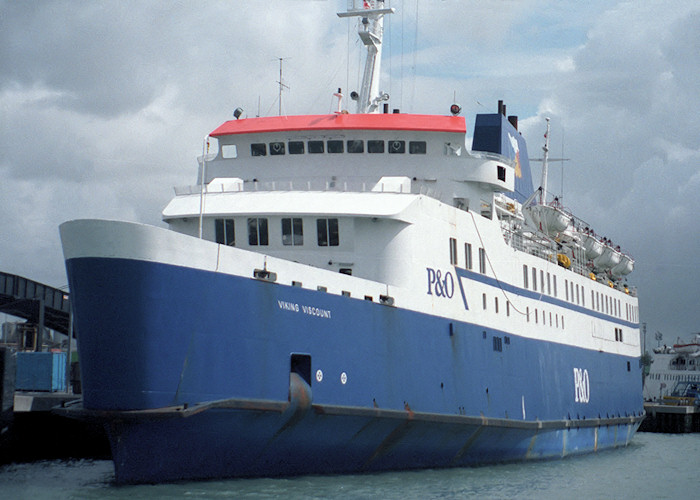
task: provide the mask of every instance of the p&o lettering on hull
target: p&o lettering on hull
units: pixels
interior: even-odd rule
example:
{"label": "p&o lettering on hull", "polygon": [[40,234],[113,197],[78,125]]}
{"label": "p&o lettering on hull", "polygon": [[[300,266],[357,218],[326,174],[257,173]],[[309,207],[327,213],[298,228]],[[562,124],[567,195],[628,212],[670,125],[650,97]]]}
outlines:
{"label": "p&o lettering on hull", "polygon": [[454,282],[454,278],[450,270],[444,273],[440,270],[436,270],[431,268],[426,268],[428,281],[428,286],[427,295],[434,295],[440,297],[452,298],[454,294],[454,290],[455,286]]}

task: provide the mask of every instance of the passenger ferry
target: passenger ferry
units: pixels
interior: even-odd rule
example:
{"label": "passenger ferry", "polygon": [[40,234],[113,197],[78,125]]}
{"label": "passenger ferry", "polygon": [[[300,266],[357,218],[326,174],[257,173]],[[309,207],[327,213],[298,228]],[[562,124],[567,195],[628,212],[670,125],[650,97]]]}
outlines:
{"label": "passenger ferry", "polygon": [[700,386],[700,333],[696,333],[689,342],[679,339],[671,346],[666,345],[653,349],[654,354],[652,363],[644,384],[644,400],[649,401],[663,401],[665,397],[670,396],[676,386],[680,383],[690,383]]}
{"label": "passenger ferry", "polygon": [[78,339],[83,391],[82,404],[63,410],[73,417],[102,420],[110,437],[117,483],[133,483],[228,477],[336,473],[443,467],[560,457],[628,445],[644,416],[637,296],[625,282],[635,263],[630,256],[546,194],[547,134],[541,187],[533,189],[526,142],[502,102],[494,113],[476,115],[471,144],[465,119],[456,103],[441,116],[389,112],[389,96],[379,90],[383,19],[395,11],[383,1],[352,1],[341,17],[355,18],[367,56],[362,87],[347,98],[339,89],[335,114],[236,118],[213,130],[200,160],[197,186],[179,189],[162,214],[168,228],[111,220],[73,220],[60,227]]}

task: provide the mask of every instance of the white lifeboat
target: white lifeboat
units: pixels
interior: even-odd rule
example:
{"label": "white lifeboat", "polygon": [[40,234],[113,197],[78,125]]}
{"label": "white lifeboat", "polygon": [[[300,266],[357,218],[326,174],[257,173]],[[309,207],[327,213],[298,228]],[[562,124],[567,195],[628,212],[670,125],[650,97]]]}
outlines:
{"label": "white lifeboat", "polygon": [[603,251],[601,255],[593,260],[593,263],[596,268],[604,270],[611,269],[618,265],[621,260],[621,253],[616,250],[612,247],[608,245],[604,245]]}
{"label": "white lifeboat", "polygon": [[604,246],[602,242],[593,235],[585,233],[580,233],[582,242],[585,252],[585,257],[590,260],[593,260],[600,256],[603,252]]}
{"label": "white lifeboat", "polygon": [[615,266],[611,269],[611,274],[616,277],[622,277],[627,275],[633,271],[634,265],[634,260],[630,256],[625,254],[621,254],[620,262]]}
{"label": "white lifeboat", "polygon": [[686,344],[674,344],[673,348],[676,353],[690,354],[694,356],[691,357],[697,357],[700,353],[700,343],[690,343]]}
{"label": "white lifeboat", "polygon": [[569,225],[573,217],[554,205],[538,204],[527,208],[537,226],[541,231],[551,236],[555,235],[565,230]]}

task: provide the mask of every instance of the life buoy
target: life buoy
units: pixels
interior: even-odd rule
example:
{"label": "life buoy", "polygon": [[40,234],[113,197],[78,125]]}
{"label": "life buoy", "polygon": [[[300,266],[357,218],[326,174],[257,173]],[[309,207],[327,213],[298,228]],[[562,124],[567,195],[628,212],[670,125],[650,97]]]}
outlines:
{"label": "life buoy", "polygon": [[571,261],[569,257],[564,254],[557,254],[557,259],[560,266],[567,268],[565,269],[569,269],[571,265]]}

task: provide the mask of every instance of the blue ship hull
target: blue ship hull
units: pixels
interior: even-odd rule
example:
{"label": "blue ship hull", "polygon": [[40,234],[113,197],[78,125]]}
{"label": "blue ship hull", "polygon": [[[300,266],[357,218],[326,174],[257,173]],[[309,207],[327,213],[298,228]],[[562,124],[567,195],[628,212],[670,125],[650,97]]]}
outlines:
{"label": "blue ship hull", "polygon": [[[173,265],[127,259],[79,257],[67,260],[83,380],[83,409],[74,413],[106,420],[118,482],[154,482],[199,478],[343,472],[450,466],[562,456],[628,444],[643,417],[640,359],[525,338],[514,334],[349,297]],[[575,369],[586,369],[590,389],[585,402],[577,402]],[[295,356],[309,362],[299,371],[293,366]]]}

